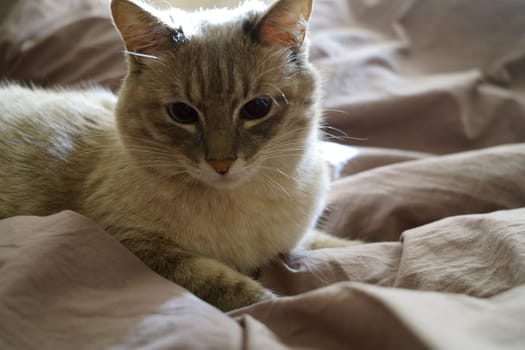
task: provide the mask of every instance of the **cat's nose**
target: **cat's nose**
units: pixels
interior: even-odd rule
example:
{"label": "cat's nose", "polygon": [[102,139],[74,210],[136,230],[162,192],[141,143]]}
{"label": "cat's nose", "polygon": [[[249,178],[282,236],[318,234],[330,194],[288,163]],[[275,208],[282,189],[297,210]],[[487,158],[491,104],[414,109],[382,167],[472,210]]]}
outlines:
{"label": "cat's nose", "polygon": [[219,174],[221,175],[225,175],[229,170],[235,160],[229,159],[224,159],[222,160],[207,160],[208,164]]}

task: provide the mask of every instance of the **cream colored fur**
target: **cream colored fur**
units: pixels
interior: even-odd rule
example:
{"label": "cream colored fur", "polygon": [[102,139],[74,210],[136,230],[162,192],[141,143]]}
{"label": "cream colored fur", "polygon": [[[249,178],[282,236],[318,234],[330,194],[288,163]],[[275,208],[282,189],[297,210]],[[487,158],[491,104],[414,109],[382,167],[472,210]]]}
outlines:
{"label": "cream colored fur", "polygon": [[[309,235],[321,210],[328,183],[327,173],[320,155],[319,100],[315,73],[306,61],[294,69],[293,79],[280,75],[272,67],[289,64],[288,48],[267,48],[248,43],[237,50],[253,50],[268,55],[265,69],[255,56],[252,64],[281,85],[258,93],[273,94],[275,102],[266,119],[243,122],[229,119],[228,113],[221,112],[223,120],[215,127],[211,118],[223,102],[214,102],[214,94],[203,90],[208,83],[205,75],[185,97],[190,104],[205,100],[215,109],[201,107],[199,123],[179,125],[169,118],[162,104],[171,99],[170,79],[159,80],[158,76],[177,77],[183,67],[173,68],[164,62],[179,60],[163,54],[160,47],[152,47],[147,26],[158,23],[128,0],[113,0],[113,14],[129,50],[142,48],[155,51],[141,53],[158,55],[159,59],[131,57],[129,73],[118,96],[99,88],[76,90],[27,88],[14,84],[0,86],[0,217],[19,215],[47,215],[62,210],[74,210],[94,220],[120,241],[155,271],[187,288],[224,311],[274,297],[272,293],[247,276],[279,254],[289,252],[303,243],[307,247],[345,246],[351,243],[322,234]],[[237,157],[228,174],[219,174],[205,161],[206,152],[222,155],[234,145],[221,129],[234,122],[239,140],[232,149]],[[287,33],[265,32],[264,45],[300,45],[304,35],[304,26],[294,38]],[[282,0],[269,15],[273,20],[297,18],[289,15],[291,0]],[[260,136],[251,138],[263,124],[267,140],[263,142]],[[309,15],[310,1],[301,0],[301,8]],[[216,61],[202,61],[201,67],[211,70]],[[228,64],[229,57],[221,54],[217,59]],[[150,32],[158,35],[168,29],[163,27]],[[210,149],[210,141],[224,152]],[[145,31],[140,37],[128,31]],[[187,140],[205,142],[194,146]],[[235,74],[243,75],[241,66]],[[240,38],[247,33],[237,32]]]}

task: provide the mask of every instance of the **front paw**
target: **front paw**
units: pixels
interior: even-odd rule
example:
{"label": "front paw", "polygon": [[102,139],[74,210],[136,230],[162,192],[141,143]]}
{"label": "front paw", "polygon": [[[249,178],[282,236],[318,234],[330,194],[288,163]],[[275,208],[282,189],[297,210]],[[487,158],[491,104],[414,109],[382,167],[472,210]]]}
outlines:
{"label": "front paw", "polygon": [[303,246],[305,249],[312,250],[327,248],[339,248],[348,247],[364,243],[358,240],[350,240],[338,237],[336,237],[321,231],[316,230],[312,232],[303,243]]}
{"label": "front paw", "polygon": [[260,302],[275,299],[275,294],[263,287],[260,283],[249,277],[216,260],[194,254],[169,246],[153,249],[144,249],[142,244],[138,250],[136,246],[131,246],[133,252],[155,271],[161,275],[189,290],[198,297],[224,311],[228,311]]}
{"label": "front paw", "polygon": [[274,300],[278,298],[278,296],[274,293],[268,289],[264,288],[263,289],[261,294],[259,297],[257,302],[262,302],[272,300]]}
{"label": "front paw", "polygon": [[214,297],[210,298],[209,295],[203,298],[204,299],[210,302],[223,311],[229,311],[254,304],[276,299],[278,296],[270,290],[263,287],[257,282],[251,279],[239,282],[229,290]]}

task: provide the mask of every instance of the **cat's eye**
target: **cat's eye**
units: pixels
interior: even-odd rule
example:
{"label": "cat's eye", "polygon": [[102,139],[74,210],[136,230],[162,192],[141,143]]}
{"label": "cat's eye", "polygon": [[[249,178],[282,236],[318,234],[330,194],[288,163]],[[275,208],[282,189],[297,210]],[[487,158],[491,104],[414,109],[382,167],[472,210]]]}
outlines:
{"label": "cat's eye", "polygon": [[242,107],[241,112],[241,117],[245,119],[251,120],[258,119],[262,118],[268,114],[271,108],[271,99],[268,97],[258,97],[248,102]]}
{"label": "cat's eye", "polygon": [[168,105],[167,108],[168,113],[173,120],[179,123],[184,124],[189,124],[194,123],[198,121],[198,114],[196,110],[190,106],[184,103],[180,102],[176,102]]}

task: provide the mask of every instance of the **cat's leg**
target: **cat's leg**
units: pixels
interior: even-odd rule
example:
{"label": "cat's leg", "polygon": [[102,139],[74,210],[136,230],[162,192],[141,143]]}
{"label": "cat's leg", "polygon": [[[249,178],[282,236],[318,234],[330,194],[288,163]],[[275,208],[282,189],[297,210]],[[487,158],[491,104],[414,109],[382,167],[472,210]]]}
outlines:
{"label": "cat's leg", "polygon": [[276,297],[273,293],[251,278],[216,260],[186,252],[174,246],[164,239],[162,244],[155,240],[132,239],[121,242],[155,272],[187,289],[200,298],[224,311],[228,311],[262,301],[272,299]]}
{"label": "cat's leg", "polygon": [[315,229],[306,237],[302,244],[305,249],[312,250],[326,248],[332,248],[345,247],[352,246],[357,244],[361,244],[362,242],[358,240],[349,240],[342,238],[336,237],[322,231]]}

